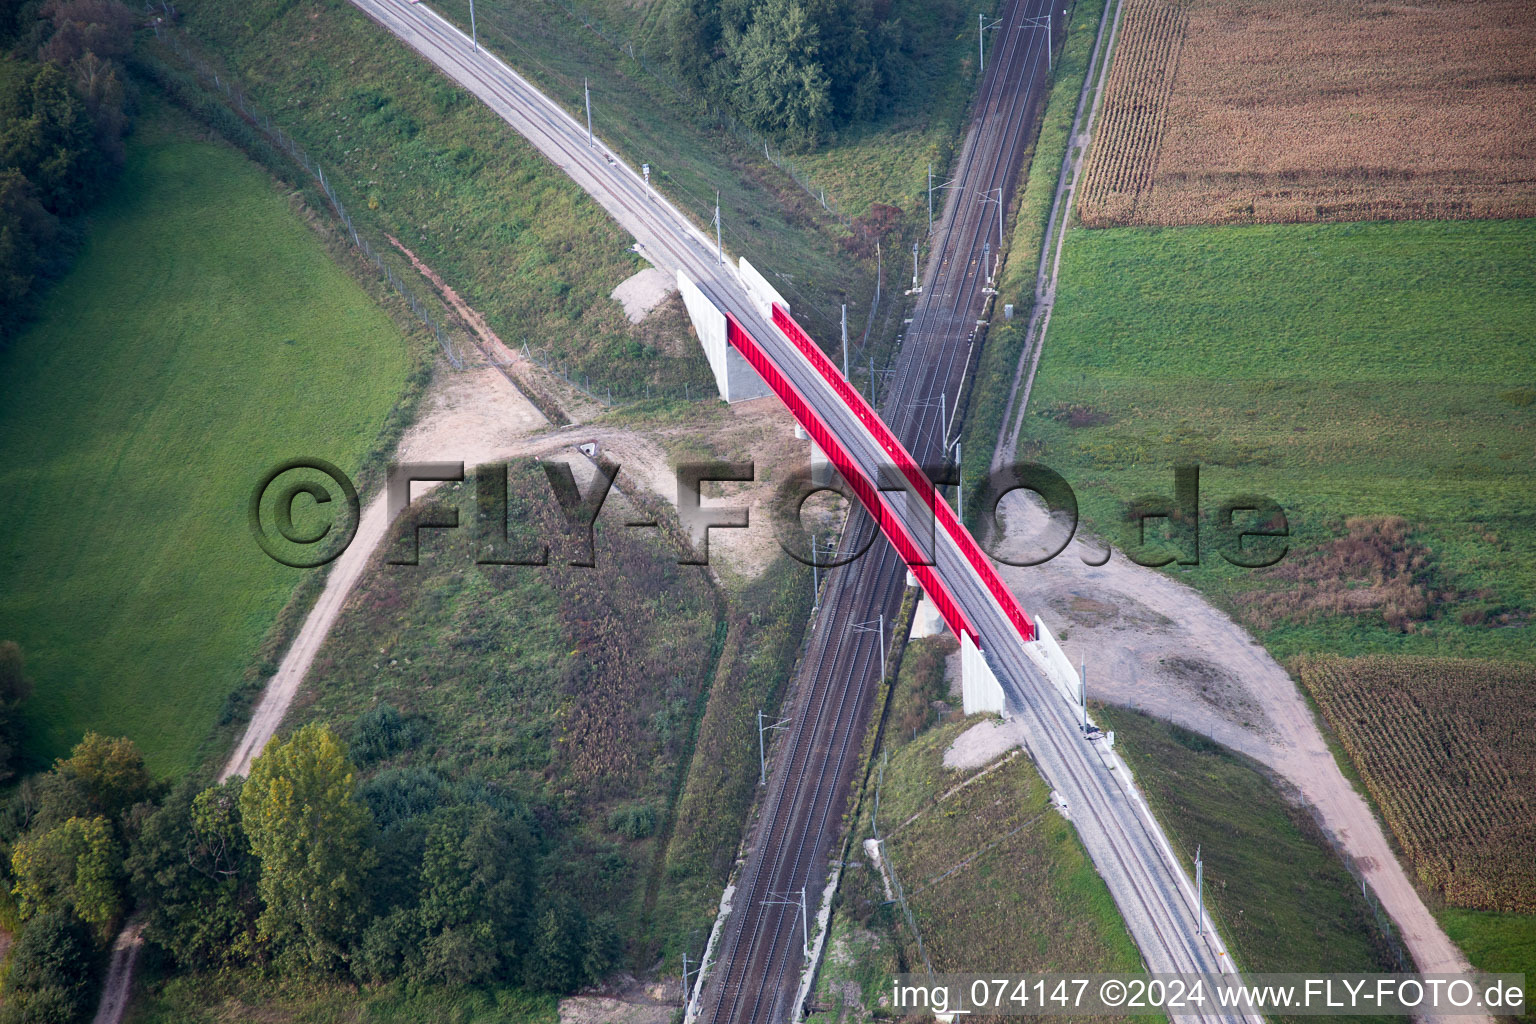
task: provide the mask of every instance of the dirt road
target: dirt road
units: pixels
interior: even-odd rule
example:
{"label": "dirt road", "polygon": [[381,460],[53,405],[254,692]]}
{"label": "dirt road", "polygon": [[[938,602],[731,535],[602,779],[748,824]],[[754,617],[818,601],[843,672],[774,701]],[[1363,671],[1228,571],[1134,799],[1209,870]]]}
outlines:
{"label": "dirt road", "polygon": [[[1117,550],[1102,567],[1088,566],[1082,557],[1098,561],[1104,548],[1074,540],[1062,554],[1044,565],[1024,568],[1003,567],[1002,576],[1028,609],[1048,624],[1073,662],[1086,659],[1089,697],[1142,710],[1212,738],[1261,762],[1297,788],[1335,843],[1353,859],[1391,919],[1421,972],[1455,972],[1471,970],[1464,957],[1443,932],[1413,886],[1367,803],[1346,779],[1325,742],[1311,710],[1289,674],[1229,616],[1210,605],[1193,589],[1165,573],[1136,565]],[[1006,498],[1002,512],[1012,537],[1040,536],[1045,522],[1039,508]],[[1004,540],[998,549],[1018,552],[1023,545]]]}

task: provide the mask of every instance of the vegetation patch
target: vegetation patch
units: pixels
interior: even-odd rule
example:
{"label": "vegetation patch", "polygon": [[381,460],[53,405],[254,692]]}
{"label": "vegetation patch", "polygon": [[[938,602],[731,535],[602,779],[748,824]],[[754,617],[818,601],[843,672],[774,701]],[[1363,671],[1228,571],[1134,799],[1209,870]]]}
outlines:
{"label": "vegetation patch", "polygon": [[1022,357],[1027,324],[1033,308],[1037,270],[1063,161],[1068,152],[1073,118],[1106,0],[1075,0],[1070,6],[1065,37],[1057,54],[1052,85],[1031,152],[1024,155],[1029,170],[1019,193],[1012,234],[999,282],[994,310],[1011,303],[1015,306],[1014,320],[997,320],[988,329],[966,405],[962,471],[964,493],[973,496],[966,501],[964,520],[973,531],[978,530],[988,498],[985,485],[1009,396]]}
{"label": "vegetation patch", "polygon": [[[956,771],[943,766],[944,753],[957,736],[982,718],[940,720],[931,697],[943,680],[943,659],[954,643],[932,638],[913,642],[904,655],[891,698],[877,767],[872,771],[854,828],[853,860],[843,872],[827,950],[812,1001],[823,1009],[809,1018],[821,1022],[883,1020],[894,974],[925,970],[924,954],[935,972],[1135,971],[1142,961],[1107,890],[1069,824],[1051,805],[1049,791],[1027,757],[1016,750],[978,770]],[[881,839],[882,866],[874,864],[862,842],[871,836]],[[920,717],[915,736],[907,724],[915,712]]]}
{"label": "vegetation patch", "polygon": [[[707,394],[713,379],[697,345],[661,344],[629,323],[620,305],[608,297],[615,286],[648,264],[631,249],[632,241],[602,209],[484,105],[448,80],[345,0],[303,5],[289,0],[196,0],[184,7],[176,29],[194,50],[208,53],[212,65],[230,70],[256,103],[320,165],[346,208],[379,250],[393,237],[443,280],[511,348],[528,350],[598,395],[619,398]],[[175,54],[156,50],[167,67],[179,67]]]}
{"label": "vegetation patch", "polygon": [[185,771],[300,576],[271,560],[253,543],[243,510],[260,475],[286,458],[319,454],[354,475],[381,434],[419,358],[420,343],[409,342],[371,296],[331,260],[321,240],[255,166],[228,148],[202,140],[188,120],[148,96],[121,175],[95,212],[89,245],[70,274],[50,294],[36,322],[1,355],[0,489],[26,497],[0,525],[0,553],[9,569],[0,609],[9,639],[21,643],[37,693],[25,706],[26,756],[31,767],[42,767],[95,725],[132,735],[157,775]]}
{"label": "vegetation patch", "polygon": [[1536,691],[1536,667],[1526,663],[1376,656],[1361,658],[1298,658],[1296,671],[1340,738],[1391,829],[1403,847],[1420,881],[1453,905],[1475,909],[1536,913],[1536,865],[1529,854],[1536,848],[1536,752],[1529,741],[1536,723],[1530,695]]}
{"label": "vegetation patch", "polygon": [[1476,0],[1467,3],[1388,7],[1365,0],[1303,0],[1259,14],[1239,0],[1127,0],[1102,116],[1078,208],[1084,223],[1093,226],[1453,218],[1528,217],[1536,213],[1536,150],[1508,142],[1536,134],[1536,115],[1523,97],[1536,70],[1536,29],[1520,0]]}
{"label": "vegetation patch", "polygon": [[[365,780],[395,769],[429,769],[451,780],[469,773],[506,787],[528,805],[554,849],[539,888],[570,894],[592,914],[619,914],[626,937],[639,935],[649,865],[658,855],[656,819],[670,812],[704,690],[714,669],[717,597],[702,569],[678,565],[675,547],[657,534],[621,528],[610,515],[598,518],[593,569],[567,565],[574,551],[544,472],[529,460],[509,467],[510,551],[551,543],[550,566],[475,565],[485,551],[470,522],[479,523],[472,485],[452,485],[439,505],[465,504],[457,531],[423,531],[417,565],[386,564],[403,535],[399,527],[364,576],[321,652],[289,722],[337,722],[355,750],[373,752]],[[413,747],[395,738],[409,730],[426,738]]]}
{"label": "vegetation patch", "polygon": [[1364,614],[1380,618],[1388,627],[1405,632],[1413,631],[1441,601],[1455,597],[1433,589],[1432,582],[1437,573],[1432,552],[1412,537],[1409,523],[1401,517],[1357,517],[1345,520],[1346,535],[1273,567],[1264,574],[1266,579],[1287,583],[1283,589],[1251,591],[1237,599],[1252,621],[1269,628],[1282,620],[1295,623],[1314,622],[1322,618]]}
{"label": "vegetation patch", "polygon": [[1238,966],[1245,972],[1375,972],[1401,969],[1394,946],[1379,923],[1389,920],[1362,897],[1360,886],[1338,857],[1306,809],[1281,792],[1261,765],[1207,738],[1137,712],[1100,707],[1094,717],[1116,733],[1116,749],[1121,750],[1184,867],[1191,875],[1197,847],[1204,863],[1204,894],[1208,913],[1229,942]]}
{"label": "vegetation patch", "polygon": [[[1536,406],[1516,406],[1498,396],[1531,377],[1527,324],[1536,320],[1536,220],[1074,231],[1067,240],[1058,299],[1036,381],[1020,455],[1060,472],[1075,489],[1084,525],[1113,543],[1126,544],[1123,509],[1141,495],[1174,495],[1174,466],[1199,464],[1201,561],[1181,577],[1230,610],[1280,658],[1307,653],[1405,653],[1524,659],[1536,658],[1536,633],[1520,626],[1536,607],[1536,526],[1526,497],[1536,486],[1527,441],[1536,430]],[[1214,517],[1222,501],[1241,495],[1265,495],[1280,504],[1288,520],[1287,554],[1272,570],[1237,569],[1217,553]],[[1103,411],[1110,422],[1084,428],[1062,423],[1052,411],[1074,406]]]}

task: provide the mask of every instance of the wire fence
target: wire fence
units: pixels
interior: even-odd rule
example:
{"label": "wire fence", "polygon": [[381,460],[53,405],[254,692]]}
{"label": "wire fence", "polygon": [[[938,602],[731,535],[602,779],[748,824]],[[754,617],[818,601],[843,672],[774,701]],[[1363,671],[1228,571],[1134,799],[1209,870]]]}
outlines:
{"label": "wire fence", "polygon": [[225,103],[275,147],[288,157],[318,185],[355,248],[374,265],[388,284],[408,305],[412,312],[434,335],[444,356],[455,369],[463,369],[465,364],[448,331],[400,276],[358,230],[321,166],[283,129],[273,124],[271,118],[252,102],[244,90],[226,74],[222,74],[190,49],[172,26],[178,15],[175,5],[167,0],[146,3],[146,12],[160,14],[150,21],[157,38],[186,63],[200,85],[223,97]]}

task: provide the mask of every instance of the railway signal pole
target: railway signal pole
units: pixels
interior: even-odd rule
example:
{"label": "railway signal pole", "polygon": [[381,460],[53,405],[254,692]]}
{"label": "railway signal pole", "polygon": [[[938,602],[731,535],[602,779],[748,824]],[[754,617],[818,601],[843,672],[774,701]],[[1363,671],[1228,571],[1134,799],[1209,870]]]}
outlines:
{"label": "railway signal pole", "polygon": [[766,751],[765,736],[766,732],[787,727],[792,719],[786,718],[765,727],[763,714],[760,708],[757,713],[760,759],[760,785],[766,785]]}
{"label": "railway signal pole", "polygon": [[1201,847],[1197,845],[1197,851],[1195,861],[1197,896],[1197,935],[1203,937],[1204,933],[1203,927],[1204,923],[1203,898],[1203,863],[1201,859]]}
{"label": "railway signal pole", "polygon": [[811,951],[811,946],[808,928],[808,919],[806,897],[806,890],[803,886],[798,892],[798,899],[791,899],[795,891],[781,895],[770,893],[768,898],[763,901],[764,905],[799,906],[802,926],[804,955],[809,958]]}
{"label": "railway signal pole", "polygon": [[869,622],[856,624],[852,627],[854,632],[878,632],[880,647],[881,681],[884,681],[887,675],[886,662],[886,646],[884,628],[884,615],[882,611],[875,625]]}
{"label": "railway signal pole", "polygon": [[841,333],[843,360],[843,375],[846,380],[849,374],[849,364],[847,318],[846,312],[847,304],[843,303],[841,307]]}

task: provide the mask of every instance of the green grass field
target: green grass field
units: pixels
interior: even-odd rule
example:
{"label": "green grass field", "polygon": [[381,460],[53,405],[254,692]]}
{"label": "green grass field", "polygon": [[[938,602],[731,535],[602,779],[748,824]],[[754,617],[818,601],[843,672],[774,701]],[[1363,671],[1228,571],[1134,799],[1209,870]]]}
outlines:
{"label": "green grass field", "polygon": [[[1201,564],[1180,577],[1235,610],[1278,658],[1306,652],[1438,654],[1525,659],[1536,653],[1536,632],[1524,625],[1536,609],[1536,521],[1529,502],[1536,476],[1530,453],[1536,422],[1536,367],[1530,349],[1536,317],[1536,221],[1419,222],[1072,232],[1067,242],[1060,291],[1019,455],[1061,471],[1076,490],[1088,527],[1121,544],[1123,503],[1140,494],[1172,494],[1175,463],[1199,463],[1204,538]],[[1231,568],[1213,550],[1210,517],[1220,500],[1240,494],[1265,494],[1284,506],[1291,528],[1290,552],[1276,568],[1256,571]],[[1383,586],[1424,607],[1396,624],[1371,608],[1337,615],[1310,585],[1354,554],[1369,556],[1339,571],[1332,597],[1346,603],[1354,587]],[[1347,519],[1395,517],[1406,521],[1407,540],[1393,548],[1401,558],[1351,551]]]}
{"label": "green grass field", "polygon": [[1437,913],[1437,918],[1449,937],[1460,947],[1477,971],[1523,973],[1526,977],[1526,1012],[1517,1019],[1528,1022],[1536,1019],[1536,1009],[1531,1009],[1531,998],[1536,992],[1536,915],[1497,913],[1447,908]]}
{"label": "green grass field", "polygon": [[1369,972],[1397,970],[1358,886],[1304,809],[1290,803],[1257,764],[1208,739],[1151,717],[1121,709],[1098,709],[1096,716],[1104,727],[1116,731],[1117,745],[1135,774],[1138,783],[1191,876],[1196,846],[1202,848],[1207,906],[1243,971],[1262,973],[1316,971]]}
{"label": "green grass field", "polygon": [[879,788],[878,831],[901,884],[935,973],[1135,971],[1141,960],[1108,891],[1083,850],[1072,825],[1051,808],[1049,789],[1023,753],[990,770],[956,771],[943,766],[943,755],[957,735],[981,719],[937,718],[918,709],[932,698],[935,668],[942,675],[942,654],[954,647],[951,640],[919,640],[905,652],[884,725],[884,769],[872,774],[860,805],[850,863],[843,875],[831,928],[829,950],[817,981],[816,1001],[829,1010],[810,1019],[825,1023],[866,1020],[896,973],[924,970],[915,942],[898,905],[888,902],[881,877],[859,845],[873,835],[874,791]]}
{"label": "green grass field", "polygon": [[232,149],[198,140],[189,122],[149,95],[121,178],[93,216],[88,243],[72,272],[53,290],[37,322],[0,356],[0,490],[12,496],[0,533],[6,584],[0,600],[0,633],[23,644],[37,693],[26,706],[27,757],[35,767],[68,750],[88,728],[132,737],[157,775],[177,774],[189,768],[226,694],[238,683],[302,572],[273,563],[255,546],[246,524],[245,503],[261,474],[282,459],[315,454],[353,472],[376,441],[415,361],[412,347],[386,313],[329,258],[323,244],[261,171]]}

